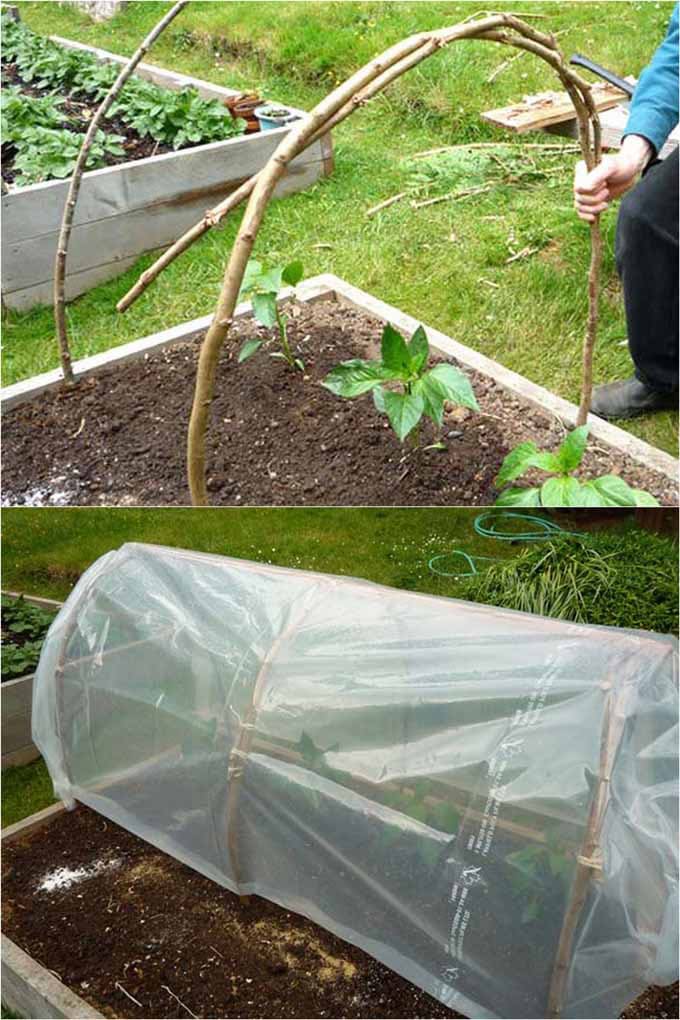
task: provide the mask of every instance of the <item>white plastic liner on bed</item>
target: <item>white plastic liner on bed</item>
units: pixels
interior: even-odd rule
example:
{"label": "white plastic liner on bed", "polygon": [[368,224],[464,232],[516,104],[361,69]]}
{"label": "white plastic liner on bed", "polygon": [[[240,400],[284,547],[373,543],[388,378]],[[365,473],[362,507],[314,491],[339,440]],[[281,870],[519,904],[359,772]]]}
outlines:
{"label": "white plastic liner on bed", "polygon": [[678,765],[677,644],[663,635],[587,626],[381,587],[370,583],[155,546],[128,544],[98,560],[82,577],[49,631],[34,684],[33,733],[61,798],[86,804],[231,890],[262,895],[311,919],[377,958],[446,1004],[472,1018],[613,1017],[648,985],[677,978]]}

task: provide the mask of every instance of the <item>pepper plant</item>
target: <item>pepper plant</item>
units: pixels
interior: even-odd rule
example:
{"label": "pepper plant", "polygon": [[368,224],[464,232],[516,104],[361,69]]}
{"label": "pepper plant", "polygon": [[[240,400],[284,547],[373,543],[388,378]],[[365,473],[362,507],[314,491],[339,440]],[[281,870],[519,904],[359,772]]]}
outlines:
{"label": "pepper plant", "polygon": [[408,342],[392,325],[386,323],[382,336],[380,361],[354,359],[344,362],[332,369],[322,384],[333,393],[351,399],[372,391],[375,407],[386,416],[401,442],[412,432],[414,445],[418,448],[419,428],[423,416],[429,417],[437,426],[441,426],[446,403],[464,406],[473,410],[479,410],[470,382],[464,373],[451,364],[441,362],[428,370],[429,344],[424,328],[420,325]]}
{"label": "pepper plant", "polygon": [[540,451],[534,442],[523,442],[507,455],[496,478],[495,484],[500,490],[532,468],[547,472],[550,476],[541,486],[505,489],[496,502],[497,506],[566,507],[607,507],[659,506],[658,501],[648,492],[631,488],[623,479],[611,473],[583,483],[572,474],[581,464],[586,448],[589,430],[586,424],[573,430],[562,443],[556,452]]}
{"label": "pepper plant", "polygon": [[[304,371],[304,363],[291,348],[287,332],[288,317],[282,313],[277,302],[282,286],[296,286],[303,277],[303,264],[299,261],[294,261],[286,265],[266,269],[256,260],[250,260],[247,266],[239,296],[251,296],[253,313],[256,320],[268,329],[277,329],[280,350],[271,353],[272,357],[282,358],[290,367]],[[240,350],[238,361],[243,362],[255,354],[266,341],[257,337],[244,342]]]}

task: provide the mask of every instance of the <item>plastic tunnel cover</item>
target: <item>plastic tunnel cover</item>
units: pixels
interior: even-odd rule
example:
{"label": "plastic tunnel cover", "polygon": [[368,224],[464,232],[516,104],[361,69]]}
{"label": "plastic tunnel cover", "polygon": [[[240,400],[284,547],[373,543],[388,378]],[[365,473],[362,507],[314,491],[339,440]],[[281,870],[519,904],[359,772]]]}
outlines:
{"label": "plastic tunnel cover", "polygon": [[614,1017],[655,978],[669,982],[677,973],[677,918],[666,905],[677,901],[677,646],[673,637],[588,626],[381,587],[370,583],[155,546],[129,544],[97,561],[82,577],[48,633],[35,682],[33,732],[60,797],[88,805],[229,889],[267,897],[354,943],[446,1004],[471,1017]]}

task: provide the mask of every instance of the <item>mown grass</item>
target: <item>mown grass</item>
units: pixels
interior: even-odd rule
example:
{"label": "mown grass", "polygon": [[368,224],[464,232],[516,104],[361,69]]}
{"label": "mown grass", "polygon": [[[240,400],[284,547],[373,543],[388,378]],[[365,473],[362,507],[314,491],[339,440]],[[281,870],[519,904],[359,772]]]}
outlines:
{"label": "mown grass", "polygon": [[111,508],[83,509],[60,508],[40,509],[16,508],[3,511],[3,588],[64,599],[84,570],[103,553],[131,541],[176,546],[298,568],[341,574],[356,574],[374,582],[453,596],[461,591],[455,579],[439,578],[428,569],[429,558],[459,547],[474,555],[513,556],[514,546],[481,539],[472,528],[477,511],[462,509],[301,508],[143,509]]}
{"label": "mown grass", "polygon": [[[370,206],[403,189],[413,168],[412,154],[443,145],[511,138],[480,120],[481,111],[513,101],[527,93],[556,87],[553,72],[539,60],[523,54],[489,85],[488,77],[512,52],[480,41],[457,44],[413,71],[336,131],[334,174],[304,193],[273,203],[257,242],[257,255],[265,261],[301,257],[308,275],[330,270],[572,400],[578,395],[589,247],[588,229],[575,218],[570,195],[574,153],[565,153],[550,163],[559,170],[528,185],[502,185],[479,197],[414,210],[403,201],[370,220],[364,214]],[[192,3],[151,51],[150,60],[227,86],[258,89],[262,94],[308,108],[339,80],[394,41],[414,31],[461,20],[479,9],[472,3],[366,2]],[[84,356],[210,311],[217,296],[222,270],[239,221],[234,219],[211,233],[175,263],[124,317],[115,313],[115,304],[153,257],[145,256],[125,275],[90,292],[69,306],[69,323],[76,356]],[[579,50],[620,71],[639,74],[665,30],[672,3],[530,3],[529,12],[545,27],[558,32],[565,52]],[[22,16],[36,30],[64,35],[130,54],[166,4],[130,2],[113,21],[97,26],[71,7],[33,1],[19,4]],[[596,382],[630,374],[622,302],[613,262],[615,211],[604,216],[605,258],[600,338],[595,363]],[[43,309],[5,319],[4,382],[8,383],[56,365],[51,310]],[[677,414],[665,413],[626,424],[631,431],[673,453],[677,448]],[[509,253],[527,246],[540,248],[535,256],[506,265]],[[528,5],[508,2],[506,9],[522,12]],[[525,140],[546,141],[543,134]]]}

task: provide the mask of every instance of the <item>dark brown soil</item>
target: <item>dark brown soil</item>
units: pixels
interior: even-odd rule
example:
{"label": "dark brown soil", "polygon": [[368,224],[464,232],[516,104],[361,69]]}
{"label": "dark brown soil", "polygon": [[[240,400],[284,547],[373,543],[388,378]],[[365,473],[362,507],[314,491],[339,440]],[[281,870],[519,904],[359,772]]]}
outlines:
{"label": "dark brown soil", "polygon": [[[3,931],[77,993],[106,1015],[125,1017],[173,1017],[332,1018],[385,1017],[421,1018],[460,1017],[373,959],[305,919],[256,896],[246,902],[90,810],[79,807],[3,850]],[[677,988],[649,988],[622,1016],[632,1018],[677,1016]],[[44,881],[57,878],[60,869],[91,869],[99,862],[100,874],[82,877],[67,888],[40,889]]]}
{"label": "dark brown soil", "polygon": [[[558,421],[521,404],[482,375],[471,375],[482,414],[454,408],[446,415],[441,435],[447,449],[423,449],[440,437],[430,421],[423,424],[420,452],[401,446],[385,418],[376,411],[370,395],[351,401],[339,399],[320,385],[331,367],[350,357],[375,356],[381,324],[357,312],[327,302],[291,308],[290,336],[306,365],[306,376],[267,354],[268,347],[240,366],[235,358],[244,338],[268,335],[252,320],[239,322],[220,362],[208,446],[208,487],[213,504],[224,505],[490,505],[498,497],[492,481],[509,449],[530,438],[543,447],[555,447],[566,434]],[[199,337],[139,360],[126,363],[68,388],[46,394],[7,413],[4,420],[4,501],[9,504],[168,505],[187,504],[185,446],[199,341]],[[675,505],[673,486],[666,478],[594,446],[584,460],[583,476],[620,472],[631,485],[651,490],[663,502]]]}

